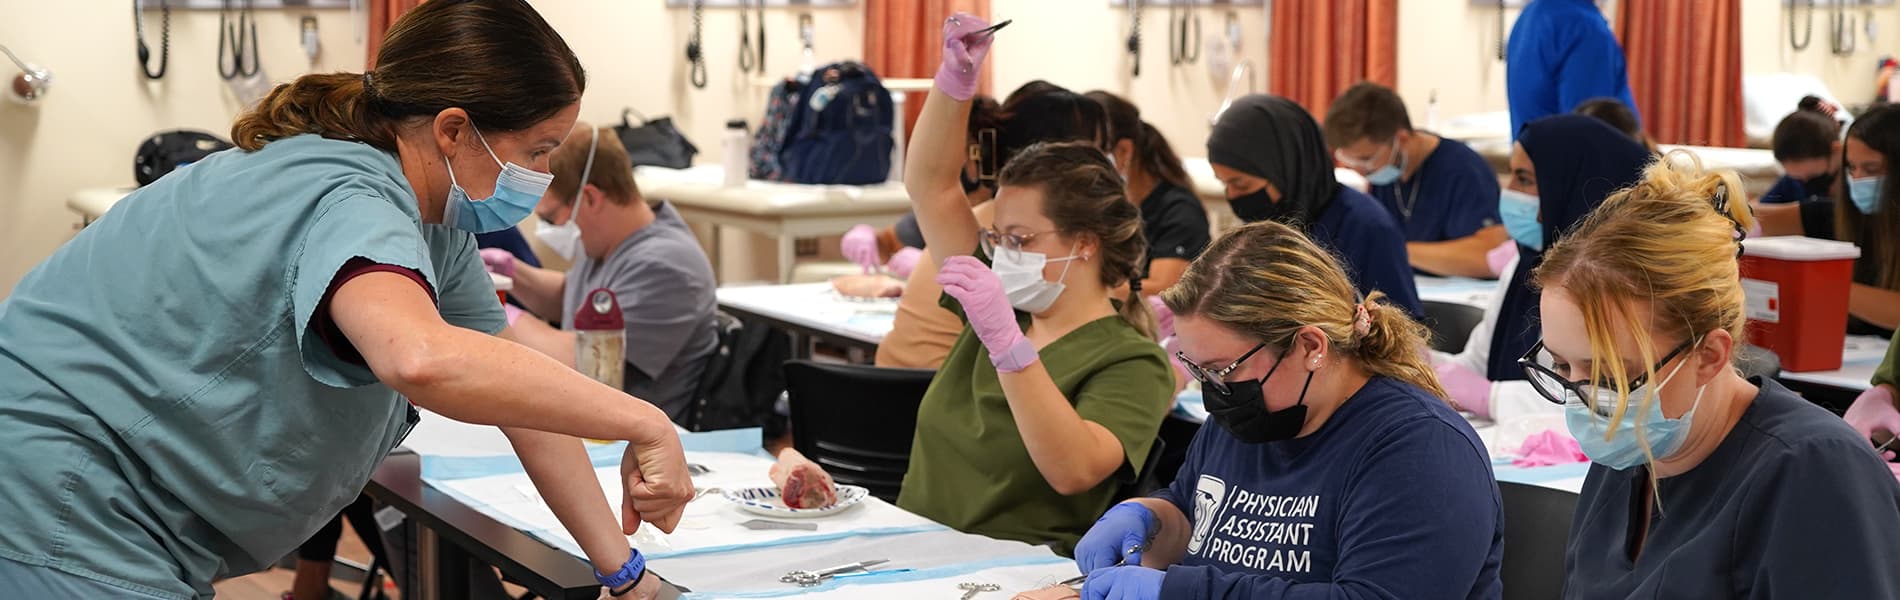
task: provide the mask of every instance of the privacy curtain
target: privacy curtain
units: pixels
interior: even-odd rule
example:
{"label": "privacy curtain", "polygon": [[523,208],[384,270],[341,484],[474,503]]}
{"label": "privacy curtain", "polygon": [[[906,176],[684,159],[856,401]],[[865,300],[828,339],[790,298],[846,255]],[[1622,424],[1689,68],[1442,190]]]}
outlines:
{"label": "privacy curtain", "polygon": [[370,0],[369,5],[366,58],[367,68],[373,69],[385,35],[392,24],[405,13],[419,5],[424,0]]}
{"label": "privacy curtain", "polygon": [[1625,52],[1632,93],[1649,136],[1657,143],[1726,147],[1745,147],[1741,67],[1741,0],[1621,0],[1618,4],[1617,33]]}
{"label": "privacy curtain", "polygon": [[[947,17],[957,12],[965,12],[985,18],[989,17],[990,0],[865,0],[864,61],[882,79],[934,78],[942,56],[942,24]],[[905,104],[904,129],[909,132],[923,106],[923,95],[912,95]],[[989,84],[990,72],[986,65],[978,90],[978,94],[991,94]]]}
{"label": "privacy curtain", "polygon": [[1396,86],[1397,0],[1272,0],[1269,66],[1270,92],[1294,100],[1320,120],[1334,98],[1356,82],[1368,80],[1388,86]]}

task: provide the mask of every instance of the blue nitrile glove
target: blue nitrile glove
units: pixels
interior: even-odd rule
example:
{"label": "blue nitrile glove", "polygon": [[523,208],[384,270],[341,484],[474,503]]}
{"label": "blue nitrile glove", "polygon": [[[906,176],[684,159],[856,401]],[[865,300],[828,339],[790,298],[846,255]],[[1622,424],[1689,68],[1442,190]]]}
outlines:
{"label": "blue nitrile glove", "polygon": [[1159,600],[1165,576],[1164,571],[1135,566],[1120,566],[1092,571],[1085,582],[1082,594],[1083,600]]}
{"label": "blue nitrile glove", "polygon": [[1138,503],[1130,501],[1114,505],[1093,525],[1077,544],[1075,552],[1076,562],[1081,573],[1092,573],[1099,569],[1125,564],[1139,565],[1142,552],[1158,528],[1157,518],[1150,509]]}

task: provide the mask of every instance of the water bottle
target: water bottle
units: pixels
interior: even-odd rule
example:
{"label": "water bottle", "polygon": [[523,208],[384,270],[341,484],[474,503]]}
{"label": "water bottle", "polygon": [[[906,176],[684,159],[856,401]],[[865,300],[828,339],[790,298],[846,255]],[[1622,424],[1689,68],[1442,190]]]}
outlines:
{"label": "water bottle", "polygon": [[732,119],[727,122],[722,144],[726,187],[743,187],[748,180],[749,156],[751,137],[747,130],[746,120],[741,119]]}
{"label": "water bottle", "polygon": [[589,377],[616,390],[623,389],[625,365],[625,324],[617,299],[611,289],[597,288],[587,294],[574,316],[573,324],[577,334],[575,360],[575,368]]}

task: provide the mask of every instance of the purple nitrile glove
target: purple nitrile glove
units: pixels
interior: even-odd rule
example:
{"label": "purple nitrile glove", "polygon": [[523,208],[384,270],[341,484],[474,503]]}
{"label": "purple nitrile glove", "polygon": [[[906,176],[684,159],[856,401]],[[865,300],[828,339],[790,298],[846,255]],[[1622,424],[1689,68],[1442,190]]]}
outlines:
{"label": "purple nitrile glove", "polygon": [[511,327],[524,315],[528,313],[522,309],[510,304],[503,304],[506,323]]}
{"label": "purple nitrile glove", "polygon": [[1433,365],[1441,383],[1447,394],[1457,407],[1482,418],[1490,418],[1491,403],[1490,398],[1492,384],[1487,377],[1455,362],[1447,361]]}
{"label": "purple nitrile glove", "polygon": [[1018,372],[1035,362],[1035,350],[1024,335],[1016,319],[1016,314],[997,275],[985,264],[972,256],[954,256],[945,260],[936,280],[946,293],[960,303],[970,328],[989,352],[992,361],[1001,372]]}
{"label": "purple nitrile glove", "polygon": [[958,12],[947,18],[942,28],[943,38],[943,54],[940,67],[935,76],[935,86],[956,100],[967,101],[973,97],[979,84],[979,72],[990,48],[993,39],[991,35],[970,35],[992,25],[986,20],[967,13]]}
{"label": "purple nitrile glove", "polygon": [[1509,264],[1511,260],[1517,258],[1519,252],[1516,242],[1508,240],[1506,242],[1487,252],[1486,257],[1488,266],[1495,277],[1501,277],[1505,275],[1504,270]]}
{"label": "purple nitrile glove", "polygon": [[854,227],[844,234],[841,240],[841,252],[845,258],[860,266],[866,275],[875,272],[880,265],[876,230],[869,225],[860,224]]}
{"label": "purple nitrile glove", "polygon": [[909,279],[920,259],[923,251],[916,248],[904,247],[892,255],[884,267],[890,275],[900,279]]}
{"label": "purple nitrile glove", "polygon": [[[1887,385],[1877,385],[1860,394],[1843,415],[1844,420],[1864,438],[1872,441],[1881,432],[1886,432],[1886,436],[1900,435],[1900,411],[1895,408],[1893,388]],[[1890,450],[1883,454],[1883,458],[1890,460],[1895,456],[1894,451]]]}
{"label": "purple nitrile glove", "polygon": [[1138,566],[1121,566],[1102,569],[1090,572],[1082,590],[1083,600],[1159,600],[1166,572]]}
{"label": "purple nitrile glove", "polygon": [[1175,329],[1173,313],[1159,296],[1148,296],[1147,300],[1155,315],[1157,323],[1157,338],[1165,340],[1174,336]]}
{"label": "purple nitrile glove", "polygon": [[1094,523],[1076,545],[1074,554],[1079,571],[1088,573],[1122,564],[1140,565],[1141,554],[1158,528],[1154,513],[1145,506],[1131,501],[1115,505]]}
{"label": "purple nitrile glove", "polygon": [[484,265],[489,272],[512,278],[515,274],[515,257],[506,250],[494,248],[481,249],[479,253]]}

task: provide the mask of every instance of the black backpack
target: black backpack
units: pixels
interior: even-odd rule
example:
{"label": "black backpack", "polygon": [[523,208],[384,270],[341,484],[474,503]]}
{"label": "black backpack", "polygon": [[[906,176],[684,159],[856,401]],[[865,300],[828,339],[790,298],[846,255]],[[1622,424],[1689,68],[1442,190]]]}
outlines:
{"label": "black backpack", "polygon": [[788,335],[764,322],[744,321],[722,312],[716,312],[718,348],[701,377],[693,407],[682,426],[695,432],[753,427],[782,428],[772,411],[785,387],[781,366],[791,358],[791,341]]}
{"label": "black backpack", "polygon": [[894,112],[891,95],[871,69],[860,63],[848,61],[825,66],[814,72],[811,81],[803,87],[787,128],[787,134],[779,157],[785,180],[796,183],[861,185],[881,183],[888,179],[893,148]]}
{"label": "black backpack", "polygon": [[235,147],[231,143],[215,135],[203,131],[179,129],[154,134],[143,141],[135,153],[135,180],[140,188],[149,184],[178,168],[203,159],[211,154]]}

